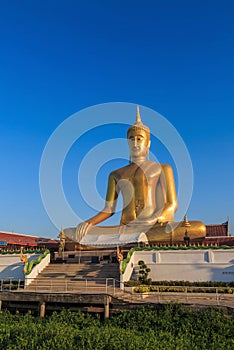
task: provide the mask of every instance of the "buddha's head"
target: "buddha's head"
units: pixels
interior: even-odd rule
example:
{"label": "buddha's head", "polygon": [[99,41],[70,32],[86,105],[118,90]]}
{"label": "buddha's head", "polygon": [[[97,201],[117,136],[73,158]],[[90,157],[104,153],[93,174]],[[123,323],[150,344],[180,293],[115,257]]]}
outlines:
{"label": "buddha's head", "polygon": [[128,141],[131,158],[139,158],[146,157],[149,151],[150,143],[150,129],[142,123],[139,110],[139,107],[137,107],[136,122],[128,129],[127,134]]}

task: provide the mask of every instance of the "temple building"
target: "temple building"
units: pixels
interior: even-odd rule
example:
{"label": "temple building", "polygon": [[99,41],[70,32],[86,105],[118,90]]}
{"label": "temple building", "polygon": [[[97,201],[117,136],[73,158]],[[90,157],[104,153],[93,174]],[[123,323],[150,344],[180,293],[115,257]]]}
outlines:
{"label": "temple building", "polygon": [[0,231],[0,250],[18,250],[22,247],[27,248],[46,248],[54,250],[58,250],[58,241],[53,239],[35,236],[10,232],[6,232]]}
{"label": "temple building", "polygon": [[231,236],[230,227],[229,221],[227,221],[221,224],[214,224],[206,225],[206,233],[205,242],[210,244],[223,245],[234,246],[234,236]]}

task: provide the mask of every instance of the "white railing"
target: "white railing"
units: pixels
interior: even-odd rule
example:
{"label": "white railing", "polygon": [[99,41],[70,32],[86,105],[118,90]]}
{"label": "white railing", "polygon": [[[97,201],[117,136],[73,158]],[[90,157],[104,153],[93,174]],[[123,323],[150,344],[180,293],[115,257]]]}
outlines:
{"label": "white railing", "polygon": [[[60,254],[57,252],[54,253],[54,260],[61,259],[66,261],[69,262],[81,263],[89,261],[91,262],[92,258],[93,257],[97,257],[101,261],[107,259],[111,262],[113,259],[113,262],[117,262],[117,251],[113,249],[101,250],[96,249],[98,250],[80,251],[82,250],[76,251],[64,251]],[[126,252],[128,251],[127,249]]]}
{"label": "white railing", "polygon": [[107,278],[85,279],[81,279],[75,278],[71,279],[59,278],[50,278],[52,279],[44,278],[35,279],[33,283],[28,286],[25,290],[30,292],[53,293],[73,293],[90,294],[88,293],[97,294],[110,294],[115,295],[118,288],[119,290],[119,282],[113,278]]}
{"label": "white railing", "polygon": [[234,300],[234,291],[231,287],[229,294],[227,291],[228,287],[220,287],[178,286],[162,286],[164,285],[153,286],[155,290],[151,292],[139,293],[134,292],[134,288],[138,288],[138,286],[134,287],[125,287],[125,290],[121,292],[120,286],[121,282],[113,278],[80,279],[76,278],[72,279],[58,278],[50,279],[46,278],[34,279],[36,280],[24,290],[24,282],[20,279],[0,279],[0,291],[26,291],[31,292],[54,293],[58,292],[61,293],[102,294],[102,293],[115,295],[120,293],[135,299],[139,298],[154,297],[158,298],[158,300],[171,296],[177,297],[181,296],[187,300],[194,298],[210,298],[218,300],[222,297],[227,296]]}
{"label": "white railing", "polygon": [[[170,286],[158,286],[157,290],[153,292],[141,293],[137,293],[133,292],[133,288],[126,288],[124,291],[119,288],[120,282],[112,278],[102,279],[80,279],[75,281],[59,278],[61,279],[41,280],[40,281],[35,280],[33,284],[24,289],[23,288],[23,281],[19,279],[5,279],[0,280],[0,292],[11,291],[12,293],[22,291],[20,292],[41,293],[57,293],[92,294],[107,294],[117,298],[121,298],[124,302],[151,303],[160,303],[175,302],[189,304],[214,305],[221,305],[234,308],[234,294],[222,293],[221,290],[222,287],[202,287]],[[162,290],[166,287],[167,291]],[[170,289],[175,291],[170,291]]]}
{"label": "white railing", "polygon": [[172,302],[172,303],[195,304],[202,305],[225,306],[229,307],[234,308],[234,294],[219,293],[217,287],[217,291],[212,293],[208,292],[189,292],[186,289],[182,292],[164,292],[160,291],[160,288],[157,292],[139,293],[124,293],[123,297],[126,301],[133,302],[137,302],[141,303],[150,304],[154,303],[156,304],[160,303],[160,304]]}

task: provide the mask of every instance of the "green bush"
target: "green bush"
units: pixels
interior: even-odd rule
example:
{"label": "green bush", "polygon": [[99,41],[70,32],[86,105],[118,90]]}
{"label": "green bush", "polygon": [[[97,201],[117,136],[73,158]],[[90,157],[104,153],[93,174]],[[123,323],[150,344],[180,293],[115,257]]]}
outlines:
{"label": "green bush", "polygon": [[141,284],[148,285],[150,285],[152,282],[153,281],[149,278],[148,277],[149,271],[150,273],[151,269],[147,267],[147,266],[143,260],[139,260],[141,261],[138,261],[138,265],[140,266],[139,272],[140,276],[138,279],[139,280]]}
{"label": "green bush", "polygon": [[146,293],[150,292],[150,287],[148,286],[138,286],[140,287],[135,287],[134,290],[135,293]]}
{"label": "green bush", "polygon": [[143,292],[179,292],[198,293],[219,293],[234,294],[234,287],[230,287],[234,284],[231,282],[200,282],[178,281],[161,281],[149,283],[149,282],[144,283],[144,284],[140,281],[130,280],[132,281],[125,282],[125,286],[131,286],[129,287],[139,286],[139,282],[142,288],[134,288],[134,292],[139,293],[143,290]]}
{"label": "green bush", "polygon": [[215,308],[205,308],[193,310],[178,304],[171,304],[161,305],[156,309],[149,307],[121,313],[112,317],[106,321],[78,312],[74,313],[64,310],[60,313],[54,313],[49,317],[43,319],[29,315],[12,315],[8,312],[0,312],[0,349],[9,350],[72,350],[76,349],[83,350],[166,350],[205,350],[209,349],[230,350],[234,348],[233,330],[234,324],[234,318],[229,315],[222,310]]}
{"label": "green bush", "polygon": [[129,287],[139,286],[140,285],[140,281],[138,280],[130,280],[126,282],[124,282],[124,286]]}
{"label": "green bush", "polygon": [[[23,249],[23,254],[43,254],[45,251],[45,249]],[[16,254],[20,254],[20,250],[3,250],[1,251],[0,249],[0,254],[3,255],[4,255],[11,254],[9,255]]]}
{"label": "green bush", "polygon": [[161,281],[154,281],[153,280],[152,285],[156,285],[158,286],[162,285],[169,286],[188,286],[207,287],[227,287],[231,288],[234,287],[234,282],[226,282],[204,281],[196,281],[194,282],[182,280],[163,280]]}

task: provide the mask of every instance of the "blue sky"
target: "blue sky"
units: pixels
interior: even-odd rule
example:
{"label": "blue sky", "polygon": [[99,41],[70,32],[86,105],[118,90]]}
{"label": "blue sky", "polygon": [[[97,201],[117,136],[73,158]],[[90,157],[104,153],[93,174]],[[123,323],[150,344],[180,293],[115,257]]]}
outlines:
{"label": "blue sky", "polygon": [[[0,210],[0,230],[56,237],[58,232],[48,217],[41,200],[39,185],[39,169],[42,152],[50,135],[65,119],[82,109],[97,104],[119,101],[143,105],[159,112],[173,124],[182,137],[190,153],[194,171],[194,192],[188,214],[189,219],[199,219],[207,223],[222,223],[230,216],[234,235],[233,185],[234,171],[233,154],[234,146],[234,4],[232,0],[216,1],[183,1],[179,0],[137,1],[93,1],[2,1],[0,3],[0,106],[1,154],[0,191],[1,195]],[[90,216],[89,208],[82,207],[75,179],[81,155],[75,148],[87,150],[113,132],[111,126],[108,130],[89,133],[80,144],[75,144],[67,160],[65,174],[71,174],[72,181],[64,185],[68,198],[75,211],[81,211],[84,219]],[[98,180],[98,190],[104,197],[107,178],[103,175],[121,163],[115,161],[104,166]],[[115,137],[124,137],[125,131],[122,127],[114,129]],[[131,124],[134,116],[128,115],[125,120]],[[159,159],[167,162],[161,153]]]}

